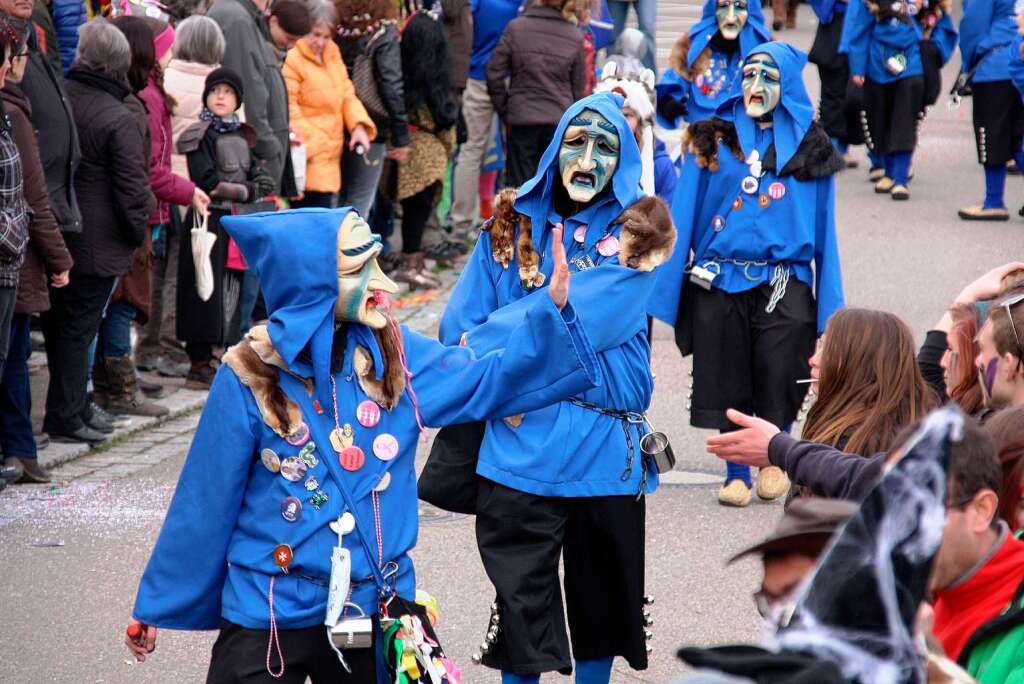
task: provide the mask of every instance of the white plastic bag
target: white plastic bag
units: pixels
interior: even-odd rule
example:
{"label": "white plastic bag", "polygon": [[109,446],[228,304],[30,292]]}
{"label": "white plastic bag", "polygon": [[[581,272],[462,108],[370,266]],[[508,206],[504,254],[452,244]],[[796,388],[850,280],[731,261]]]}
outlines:
{"label": "white plastic bag", "polygon": [[307,150],[305,144],[299,144],[290,146],[291,159],[294,179],[298,195],[302,195],[305,191],[307,171]]}
{"label": "white plastic bag", "polygon": [[195,275],[195,282],[197,293],[202,301],[208,301],[212,295],[214,287],[214,277],[211,259],[211,251],[218,236],[208,230],[208,212],[203,212],[200,219],[199,212],[193,211],[193,226],[191,230],[191,244]]}

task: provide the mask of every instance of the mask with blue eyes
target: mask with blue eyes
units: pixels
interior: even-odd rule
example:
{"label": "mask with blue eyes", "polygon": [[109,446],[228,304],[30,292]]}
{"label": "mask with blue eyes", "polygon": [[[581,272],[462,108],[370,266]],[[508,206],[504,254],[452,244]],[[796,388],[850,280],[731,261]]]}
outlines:
{"label": "mask with blue eyes", "polygon": [[590,201],[607,186],[619,163],[620,141],[616,127],[598,112],[588,109],[575,116],[565,131],[559,151],[559,171],[564,186],[573,201],[585,203]]}
{"label": "mask with blue eyes", "polygon": [[764,53],[752,54],[746,59],[742,71],[742,85],[743,99],[746,112],[751,118],[762,119],[769,116],[777,106],[781,97],[781,74],[779,68],[770,55]]}
{"label": "mask with blue eyes", "polygon": [[717,0],[715,15],[720,33],[726,40],[733,40],[737,38],[747,22],[748,16],[748,5],[747,0]]}

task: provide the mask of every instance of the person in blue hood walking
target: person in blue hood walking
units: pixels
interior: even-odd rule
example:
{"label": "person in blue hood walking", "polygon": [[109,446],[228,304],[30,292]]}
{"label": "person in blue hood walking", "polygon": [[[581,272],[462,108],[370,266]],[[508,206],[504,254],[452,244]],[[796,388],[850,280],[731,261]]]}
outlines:
{"label": "person in blue hood walking", "polygon": [[771,39],[770,31],[765,24],[760,2],[753,0],[705,0],[700,21],[691,28],[688,34],[681,36],[673,47],[669,60],[669,65],[656,89],[657,95],[658,124],[670,130],[679,127],[682,121],[690,123],[714,116],[719,105],[738,91],[741,58],[754,46]]}
{"label": "person in blue hood walking", "polygon": [[[817,121],[801,76],[807,57],[786,43],[770,42],[752,48],[743,65],[742,93],[723,104],[722,110],[734,123],[717,118],[691,125],[691,152],[684,166],[673,204],[673,217],[679,233],[679,248],[660,273],[656,294],[648,302],[649,314],[675,327],[675,339],[683,356],[694,354],[690,424],[724,432],[738,429],[724,416],[727,408],[752,412],[784,429],[794,421],[808,386],[796,382],[809,376],[809,359],[829,318],[844,303],[834,212],[834,176],[843,162],[822,126]],[[751,474],[748,467],[729,463],[719,500],[723,505],[746,506],[751,499]],[[756,489],[760,498],[773,499],[788,491],[789,482],[779,469],[761,469]]]}
{"label": "person in blue hood walking", "polygon": [[[482,562],[497,592],[488,638],[476,660],[501,671],[504,684],[535,683],[544,671],[572,672],[575,657],[577,683],[608,683],[614,656],[622,655],[635,670],[647,667],[644,603],[644,495],[655,491],[658,472],[652,460],[639,450],[644,418],[653,391],[644,303],[655,285],[655,269],[668,258],[676,238],[665,202],[642,193],[640,151],[622,111],[624,100],[617,94],[602,92],[577,101],[564,114],[534,176],[518,190],[505,190],[498,196],[495,219],[486,226],[453,292],[439,330],[445,345],[464,341],[477,355],[500,347],[552,278],[553,256],[561,238],[568,255],[575,307],[593,341],[604,380],[602,386],[539,410],[488,422],[479,448],[476,532]],[[565,610],[559,578],[559,557],[565,569]],[[572,641],[571,656],[566,627],[566,610]],[[553,228],[564,225],[564,237]]]}
{"label": "person in blue hood walking", "polygon": [[917,141],[918,124],[924,107],[924,81],[920,45],[923,35],[920,28],[911,15],[912,4],[903,0],[881,0],[877,3],[866,0],[851,0],[846,11],[839,52],[848,56],[850,73],[854,85],[863,86],[864,109],[862,119],[866,144],[875,161],[881,164],[883,176],[875,183],[875,192],[890,195],[893,200],[907,200],[910,196],[908,187],[911,161]]}
{"label": "person in blue hood walking", "polygon": [[1007,161],[1015,158],[1020,168],[1024,168],[1024,155],[1021,150],[1024,127],[1024,105],[1013,81],[1010,62],[1019,60],[1019,53],[1014,54],[1011,45],[1018,34],[1014,0],[972,0],[965,5],[960,27],[960,43],[962,59],[962,71],[971,74],[973,121],[978,159],[984,170],[986,191],[982,204],[962,207],[957,214],[964,220],[1006,221],[1010,218],[1004,199]]}
{"label": "person in blue hood walking", "polygon": [[819,109],[821,122],[836,148],[844,156],[844,165],[848,168],[855,168],[858,164],[855,158],[849,154],[849,147],[865,143],[860,120],[862,104],[862,88],[851,83],[848,59],[846,55],[839,52],[839,48],[847,6],[846,0],[814,0],[810,3],[819,21],[808,58],[809,62],[817,66],[821,85]]}
{"label": "person in blue hood walking", "polygon": [[[568,271],[563,249],[552,249],[549,296],[534,300],[494,354],[447,347],[401,327],[380,307],[396,287],[377,266],[381,239],[348,207],[334,210],[309,209],[223,218],[223,224],[259,275],[271,318],[224,355],[154,550],[141,581],[125,640],[139,661],[154,649],[157,628],[221,631],[214,648],[207,682],[392,682],[403,652],[402,636],[422,645],[407,629],[430,631],[426,615],[416,606],[416,580],[409,554],[418,533],[414,457],[422,426],[505,417],[536,409],[600,385],[602,371],[581,320],[568,300]],[[412,668],[437,673],[424,681],[457,683],[454,668],[439,650],[416,651]]]}

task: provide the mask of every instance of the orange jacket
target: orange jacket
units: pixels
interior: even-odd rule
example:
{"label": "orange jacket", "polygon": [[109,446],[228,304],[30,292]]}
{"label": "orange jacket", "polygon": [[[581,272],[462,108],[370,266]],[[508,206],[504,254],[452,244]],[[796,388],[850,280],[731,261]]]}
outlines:
{"label": "orange jacket", "polygon": [[341,186],[340,162],[346,134],[362,123],[372,141],[377,136],[376,128],[356,94],[337,46],[334,42],[328,42],[323,52],[323,60],[318,60],[306,39],[300,39],[288,53],[283,68],[289,99],[289,110],[291,125],[301,136],[306,147],[307,160],[306,191],[337,192]]}

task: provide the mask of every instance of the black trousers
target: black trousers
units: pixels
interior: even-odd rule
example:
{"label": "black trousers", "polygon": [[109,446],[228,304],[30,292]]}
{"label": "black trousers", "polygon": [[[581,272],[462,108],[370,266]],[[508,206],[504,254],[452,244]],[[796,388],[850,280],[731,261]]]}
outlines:
{"label": "black trousers", "polygon": [[[267,669],[267,652],[269,631],[248,629],[227,621],[222,621],[219,635],[212,649],[212,655],[206,684],[304,684],[308,678],[315,684],[376,684],[376,644],[372,648],[343,650],[346,661],[352,670],[351,674],[345,671],[327,640],[326,627],[318,626],[310,628],[278,631],[278,638],[285,663],[284,675],[279,678],[272,677]],[[281,666],[275,647],[272,651],[270,665],[275,673],[280,671]]]}
{"label": "black trousers", "polygon": [[510,127],[507,145],[508,150],[506,168],[506,184],[510,187],[518,187],[534,176],[543,153],[549,144],[556,130],[557,125],[524,125]]}
{"label": "black trousers", "polygon": [[103,311],[112,293],[116,278],[112,276],[73,275],[68,286],[50,290],[51,309],[42,315],[42,324],[48,361],[49,381],[44,422],[44,431],[60,434],[71,432],[83,427],[83,416],[87,402],[87,387],[89,367],[89,346],[99,330]]}
{"label": "black trousers", "polygon": [[1024,133],[1024,107],[1019,92],[1010,80],[972,84],[973,122],[978,159],[979,163],[984,165],[999,166],[1005,165],[1020,150]]}
{"label": "black trousers", "polygon": [[[637,671],[648,667],[643,624],[645,501],[633,495],[577,498],[544,497],[526,493],[480,478],[476,527],[478,545],[485,570],[496,589],[501,625],[496,642],[482,660],[486,666],[525,675],[557,670],[567,675],[572,671],[572,658],[587,660],[621,656]],[[564,563],[565,612],[559,578],[559,557]],[[566,614],[571,634],[572,653],[566,633]]]}
{"label": "black trousers", "polygon": [[903,152],[913,152],[916,146],[919,122],[923,116],[924,102],[924,82],[922,76],[918,75],[883,84],[866,79],[863,91],[865,137],[868,148],[877,154],[884,155]]}
{"label": "black trousers", "polygon": [[406,255],[421,251],[423,233],[430,216],[436,192],[440,184],[435,182],[417,193],[400,201],[403,211],[401,227],[402,235],[402,250]]}

